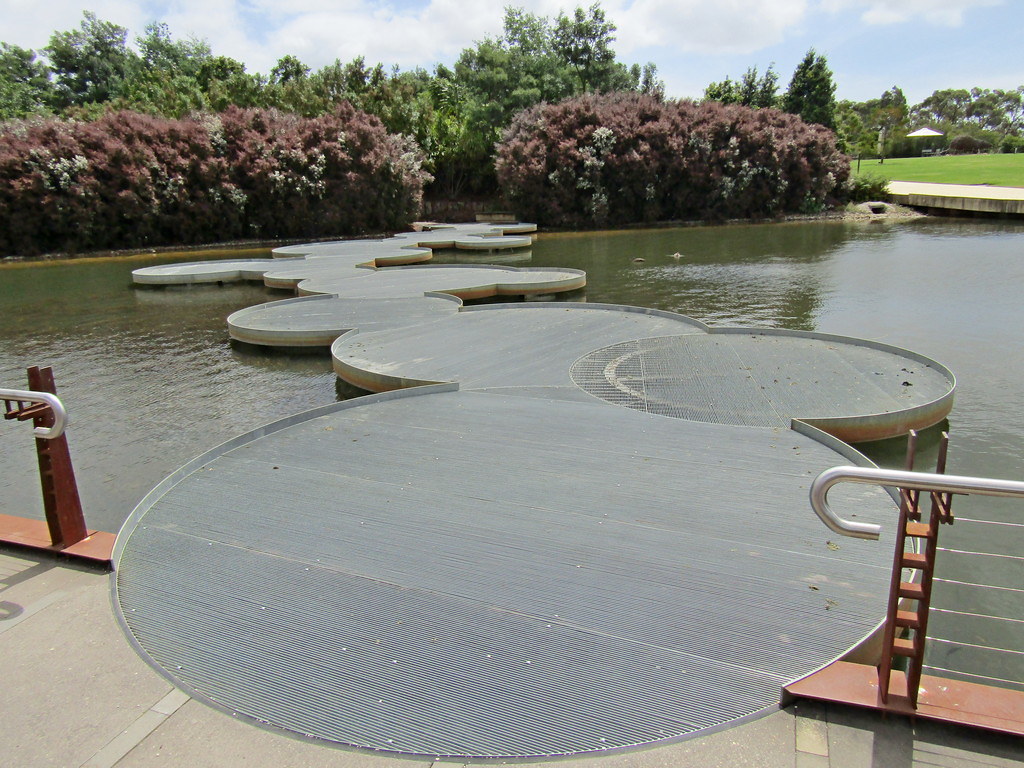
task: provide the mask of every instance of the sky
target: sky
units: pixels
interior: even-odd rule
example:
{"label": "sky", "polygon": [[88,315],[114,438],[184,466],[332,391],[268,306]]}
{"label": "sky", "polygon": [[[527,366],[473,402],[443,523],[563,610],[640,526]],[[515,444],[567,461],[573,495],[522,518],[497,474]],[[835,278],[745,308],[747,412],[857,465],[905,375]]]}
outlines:
{"label": "sky", "polygon": [[[617,28],[614,46],[619,60],[628,64],[654,62],[670,97],[700,97],[708,83],[730,77],[738,80],[751,65],[763,73],[773,63],[783,91],[799,61],[811,47],[826,57],[837,85],[837,98],[861,101],[877,97],[896,84],[914,105],[936,90],[948,88],[1015,88],[1024,83],[1021,36],[1024,31],[1024,0],[602,0],[606,16]],[[131,40],[153,21],[167,23],[174,39],[198,38],[208,41],[214,53],[241,60],[250,72],[268,73],[279,58],[290,53],[314,69],[339,59],[344,63],[362,55],[368,63],[431,70],[439,63],[451,65],[463,49],[501,32],[505,3],[551,18],[591,1],[511,0],[504,3],[441,0],[87,0],[0,0],[0,41],[35,50],[45,46],[53,32],[77,29],[85,9],[129,29]]]}

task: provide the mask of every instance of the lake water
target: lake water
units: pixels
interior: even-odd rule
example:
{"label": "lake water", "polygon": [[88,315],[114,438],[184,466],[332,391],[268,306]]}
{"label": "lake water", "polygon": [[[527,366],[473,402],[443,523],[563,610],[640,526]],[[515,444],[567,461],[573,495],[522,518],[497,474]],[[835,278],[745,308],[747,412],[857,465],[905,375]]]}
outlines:
{"label": "lake water", "polygon": [[[646,306],[679,312],[713,324],[754,325],[828,332],[875,339],[930,355],[952,369],[958,377],[957,400],[950,418],[951,445],[948,472],[1024,480],[1024,309],[1024,223],[921,219],[895,222],[821,222],[540,235],[528,264],[581,268],[588,272],[588,288],[576,300]],[[335,378],[328,353],[292,356],[229,343],[224,320],[235,309],[287,296],[257,284],[139,289],[132,286],[129,273],[138,266],[208,258],[266,257],[264,249],[0,265],[0,387],[24,388],[27,365],[53,365],[59,392],[73,418],[69,437],[89,526],[115,532],[146,491],[194,456],[238,434],[283,416],[359,394]],[[1024,503],[1005,500],[961,497],[953,507],[960,516],[1012,525],[961,522],[942,531],[941,545],[951,549],[991,552],[1004,557],[983,557],[944,552],[940,555],[936,601],[929,634],[956,642],[932,642],[927,663],[990,677],[1024,681],[1024,623],[962,617],[947,610],[1024,618],[1024,526]],[[42,517],[32,438],[28,426],[4,422],[0,458],[0,512]],[[901,466],[903,442],[890,441],[861,447],[880,464]],[[928,431],[919,468],[931,469],[937,430]],[[435,261],[480,260],[459,254],[442,254]],[[1008,648],[1016,654],[997,653],[973,646]],[[1003,589],[986,589],[953,582],[984,583]],[[524,264],[521,254],[506,263]]]}

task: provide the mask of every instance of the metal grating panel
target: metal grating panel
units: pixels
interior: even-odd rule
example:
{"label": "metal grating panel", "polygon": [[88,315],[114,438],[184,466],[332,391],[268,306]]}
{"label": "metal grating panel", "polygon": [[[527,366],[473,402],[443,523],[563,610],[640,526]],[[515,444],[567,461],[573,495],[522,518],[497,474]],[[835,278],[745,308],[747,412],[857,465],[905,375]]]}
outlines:
{"label": "metal grating panel", "polygon": [[567,371],[579,356],[622,340],[658,335],[704,333],[701,325],[692,319],[670,313],[602,305],[547,303],[539,304],[494,305],[469,308],[443,318],[439,322],[389,330],[339,339],[332,347],[333,358],[347,368],[356,369],[364,381],[375,385],[375,389],[393,388],[402,381],[458,381],[463,390],[490,387],[556,387],[575,390]]}
{"label": "metal grating panel", "polygon": [[569,373],[578,387],[606,401],[645,412],[698,421],[759,427],[788,427],[792,418],[809,419],[897,414],[941,399],[951,391],[953,382],[948,372],[895,350],[858,341],[805,335],[713,333],[707,334],[633,340],[600,349],[575,361]]}
{"label": "metal grating panel", "polygon": [[[147,658],[193,694],[254,720],[337,743],[398,753],[471,759],[540,757],[628,747],[692,734],[776,706],[782,684],[822,666],[862,638],[881,618],[892,541],[828,543],[829,533],[806,507],[807,486],[815,473],[845,458],[800,434],[664,419],[590,403],[473,392],[436,392],[354,401],[269,434],[261,431],[205,458],[142,504],[120,536],[115,587],[123,621]],[[893,501],[875,488],[838,493],[834,503],[863,520],[889,522]]]}

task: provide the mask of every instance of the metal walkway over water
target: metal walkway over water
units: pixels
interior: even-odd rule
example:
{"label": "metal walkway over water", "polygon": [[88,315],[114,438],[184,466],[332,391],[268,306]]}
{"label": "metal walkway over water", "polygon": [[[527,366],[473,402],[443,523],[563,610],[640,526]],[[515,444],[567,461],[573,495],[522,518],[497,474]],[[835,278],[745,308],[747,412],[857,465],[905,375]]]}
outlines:
{"label": "metal walkway over water", "polygon": [[[283,302],[244,314],[268,344],[278,331],[341,336],[331,347],[338,374],[370,390],[399,389],[290,417],[233,440],[183,467],[144,498],[118,536],[114,599],[129,637],[146,659],[193,696],[253,722],[335,744],[402,754],[477,760],[581,754],[657,743],[720,727],[777,707],[783,686],[828,664],[865,640],[882,622],[892,557],[894,500],[882,488],[842,488],[831,502],[844,516],[885,526],[882,542],[841,539],[817,519],[806,501],[812,478],[837,463],[870,464],[849,446],[812,425],[881,437],[938,422],[951,408],[954,379],[941,365],[904,350],[830,335],[711,328],[682,315],[623,307],[544,303],[466,308],[416,316],[404,328],[391,325],[377,303],[358,307],[359,285],[381,285],[376,301],[397,301],[386,289],[434,268],[413,267],[331,279],[337,298]],[[576,279],[569,271],[548,270],[555,286]],[[490,270],[461,268],[474,279]]]}
{"label": "metal walkway over water", "polygon": [[[811,438],[786,429],[758,429],[666,419],[606,405],[434,388],[350,401],[252,435],[195,462],[145,500],[119,539],[116,601],[143,654],[196,697],[272,726],[346,745],[411,754],[470,758],[562,755],[654,743],[728,723],[777,706],[782,686],[828,663],[870,633],[882,619],[892,543],[836,540],[807,507],[808,484],[821,469],[847,459]],[[835,504],[862,521],[891,522],[893,501],[886,493],[873,489],[846,495]]]}

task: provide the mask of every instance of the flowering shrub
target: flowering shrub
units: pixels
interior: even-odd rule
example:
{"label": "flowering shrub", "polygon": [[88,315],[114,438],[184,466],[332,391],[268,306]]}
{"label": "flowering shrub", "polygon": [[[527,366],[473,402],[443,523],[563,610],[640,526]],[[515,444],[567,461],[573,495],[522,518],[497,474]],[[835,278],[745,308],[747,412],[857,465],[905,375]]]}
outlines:
{"label": "flowering shrub", "polygon": [[267,110],[230,109],[219,115],[207,114],[173,121],[129,112],[110,113],[91,123],[50,119],[10,122],[0,125],[0,255],[218,241],[241,237],[274,238],[355,234],[404,228],[418,213],[426,180],[418,148],[408,139],[387,134],[378,120],[343,104],[332,114],[308,119]]}
{"label": "flowering shrub", "polygon": [[576,227],[680,219],[715,219],[760,217],[818,209],[830,203],[849,175],[849,159],[837,150],[833,133],[821,127],[804,124],[799,118],[773,109],[755,109],[718,103],[662,102],[640,93],[589,94],[555,104],[541,104],[517,114],[498,148],[496,169],[503,192],[523,218],[550,225]]}

